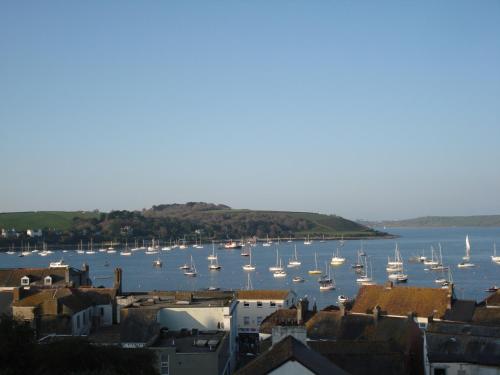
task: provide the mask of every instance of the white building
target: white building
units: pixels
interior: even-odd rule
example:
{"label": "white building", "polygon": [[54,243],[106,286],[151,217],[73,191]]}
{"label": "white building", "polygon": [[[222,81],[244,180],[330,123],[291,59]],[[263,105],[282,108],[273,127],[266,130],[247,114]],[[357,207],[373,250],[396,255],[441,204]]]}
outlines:
{"label": "white building", "polygon": [[26,233],[27,235],[28,236],[32,238],[38,237],[42,237],[42,230],[40,229],[36,230],[32,229],[27,229]]}
{"label": "white building", "polygon": [[282,308],[288,308],[294,305],[297,301],[297,297],[294,291],[288,290],[242,290],[236,292],[236,297],[238,301],[237,312],[238,321],[237,322],[238,333],[259,333],[259,327],[262,321],[269,315]]}

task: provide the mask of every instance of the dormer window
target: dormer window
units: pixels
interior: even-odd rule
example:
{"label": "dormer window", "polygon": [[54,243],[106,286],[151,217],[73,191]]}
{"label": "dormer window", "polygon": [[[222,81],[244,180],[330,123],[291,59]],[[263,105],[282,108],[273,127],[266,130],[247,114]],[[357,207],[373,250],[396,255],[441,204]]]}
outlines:
{"label": "dormer window", "polygon": [[30,284],[30,280],[28,276],[23,276],[21,279],[21,285],[25,286],[29,286]]}
{"label": "dormer window", "polygon": [[52,284],[52,277],[50,276],[46,276],[44,279],[44,285],[47,286],[51,286]]}

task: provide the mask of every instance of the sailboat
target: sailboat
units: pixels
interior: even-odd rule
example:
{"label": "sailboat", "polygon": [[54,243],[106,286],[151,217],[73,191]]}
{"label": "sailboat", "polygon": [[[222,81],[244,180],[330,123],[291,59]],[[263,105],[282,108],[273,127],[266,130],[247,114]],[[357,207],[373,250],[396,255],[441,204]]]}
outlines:
{"label": "sailboat", "polygon": [[90,249],[86,251],[86,254],[95,254],[95,252],[93,248],[93,240],[91,237],[90,244]]}
{"label": "sailboat", "polygon": [[279,258],[279,252],[277,247],[276,250],[276,265],[274,266],[269,267],[269,270],[270,272],[283,271],[283,267],[281,265],[281,261]]}
{"label": "sailboat", "polygon": [[252,264],[252,252],[250,248],[249,261],[249,263],[245,265],[242,266],[243,270],[248,271],[254,271],[256,267]]}
{"label": "sailboat", "polygon": [[266,242],[263,243],[263,247],[270,247],[272,243],[272,240],[271,242],[268,235],[266,236],[267,238]]}
{"label": "sailboat", "polygon": [[497,256],[496,253],[496,244],[494,241],[493,248],[493,255],[491,257],[492,262],[499,264],[500,264],[500,256]]}
{"label": "sailboat", "polygon": [[332,257],[330,263],[330,264],[334,266],[338,266],[344,264],[346,260],[347,259],[341,256],[340,255],[340,247],[337,247],[337,251],[336,255],[332,255]]}
{"label": "sailboat", "polygon": [[195,277],[197,276],[197,272],[192,255],[191,256],[191,263],[189,269],[184,272],[184,275],[191,277]]}
{"label": "sailboat", "polygon": [[320,285],[320,291],[333,290],[335,289],[335,284],[331,276],[330,271],[330,266],[329,268],[327,262],[325,262],[325,266],[326,270],[325,274],[321,276],[321,277],[318,281]]}
{"label": "sailboat", "polygon": [[292,241],[292,237],[290,236],[287,242],[290,243],[294,242]]}
{"label": "sailboat", "polygon": [[230,250],[236,249],[240,249],[242,246],[242,245],[235,242],[231,239],[228,243],[224,244],[224,248]]}
{"label": "sailboat", "polygon": [[287,274],[283,268],[281,258],[279,261],[279,269],[273,272],[273,277],[276,278],[282,278],[287,276]]}
{"label": "sailboat", "polygon": [[445,266],[443,265],[442,250],[440,242],[438,245],[439,247],[439,261],[437,265],[431,266],[430,270],[435,271],[447,270],[449,266]]}
{"label": "sailboat", "polygon": [[317,275],[322,273],[323,272],[319,269],[318,268],[317,257],[317,253],[315,253],[315,268],[307,272],[311,275]]}
{"label": "sailboat", "polygon": [[425,258],[427,259],[423,260],[423,264],[429,266],[437,266],[439,262],[437,261],[435,253],[434,248],[435,247],[431,246],[431,259]]}
{"label": "sailboat", "polygon": [[399,283],[407,282],[408,280],[408,275],[404,273],[404,269],[403,260],[401,257],[401,263],[400,270],[395,273],[393,273],[389,274],[388,278],[391,280],[394,280]]}
{"label": "sailboat", "polygon": [[470,260],[470,251],[471,249],[468,235],[466,235],[465,244],[466,252],[464,257],[462,257],[463,261],[458,264],[457,267],[460,268],[468,268],[475,267],[475,264],[471,263]]}
{"label": "sailboat", "polygon": [[441,287],[444,289],[446,289],[451,285],[453,284],[453,280],[451,271],[452,270],[448,269],[448,279],[442,283],[441,282]]}
{"label": "sailboat", "polygon": [[309,234],[306,239],[304,241],[304,245],[311,245],[312,243],[312,242],[309,237]]}
{"label": "sailboat", "polygon": [[76,254],[83,254],[86,252],[83,249],[83,243],[81,239],[80,242],[78,246],[78,248],[76,252],[78,253]]}
{"label": "sailboat", "polygon": [[357,257],[357,261],[356,263],[351,265],[351,269],[352,268],[356,270],[360,270],[364,268],[364,266],[362,258],[363,256],[361,251],[363,250],[358,250]]}
{"label": "sailboat", "polygon": [[390,266],[401,266],[402,264],[402,260],[401,260],[399,248],[397,242],[396,244],[394,257],[394,261],[389,258],[387,264],[389,269]]}
{"label": "sailboat", "polygon": [[210,259],[209,270],[213,271],[217,271],[221,269],[221,266],[219,265],[217,256],[215,256],[215,259]]}
{"label": "sailboat", "polygon": [[217,259],[217,257],[215,253],[215,246],[213,240],[212,242],[212,254],[211,254],[208,256],[207,257],[208,260],[213,260]]}
{"label": "sailboat", "polygon": [[242,245],[242,250],[240,254],[242,256],[249,256],[249,246],[245,245]]}
{"label": "sailboat", "polygon": [[320,243],[324,243],[325,241],[325,237],[323,233],[322,238],[320,241]]}
{"label": "sailboat", "polygon": [[156,267],[162,267],[162,262],[160,258],[160,256],[158,256],[156,260],[153,261],[153,266]]}
{"label": "sailboat", "polygon": [[356,280],[357,283],[364,285],[369,285],[373,284],[372,275],[373,275],[372,264],[370,260],[370,277],[368,274],[368,269],[367,258],[365,257],[364,273],[359,276]]}
{"label": "sailboat", "polygon": [[125,248],[125,249],[120,252],[120,255],[123,256],[131,256],[132,254],[132,253],[128,248],[128,241],[126,241]]}
{"label": "sailboat", "polygon": [[298,260],[297,253],[297,249],[296,244],[294,248],[294,253],[292,257],[288,263],[287,267],[290,268],[295,268],[300,266],[301,264],[302,263]]}

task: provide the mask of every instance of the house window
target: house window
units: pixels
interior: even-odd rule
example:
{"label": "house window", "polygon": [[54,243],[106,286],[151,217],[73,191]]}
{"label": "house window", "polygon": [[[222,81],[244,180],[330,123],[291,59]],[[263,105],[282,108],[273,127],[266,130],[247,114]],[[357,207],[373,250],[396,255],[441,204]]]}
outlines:
{"label": "house window", "polygon": [[263,319],[261,316],[258,316],[256,320],[257,324],[260,325]]}
{"label": "house window", "polygon": [[169,375],[169,355],[164,353],[162,353],[160,357],[160,374],[163,375]]}
{"label": "house window", "polygon": [[250,325],[250,317],[248,316],[244,316],[243,321],[245,326],[246,325]]}
{"label": "house window", "polygon": [[100,315],[103,316],[104,316],[104,309],[102,306],[100,309]]}
{"label": "house window", "polygon": [[428,328],[427,327],[427,323],[423,323],[422,322],[418,323],[419,328],[424,329]]}
{"label": "house window", "polygon": [[435,375],[446,375],[446,369],[444,368],[436,368],[435,367],[433,375],[434,374]]}
{"label": "house window", "polygon": [[28,276],[25,276],[21,278],[21,285],[28,285],[30,284],[30,280]]}
{"label": "house window", "polygon": [[261,301],[257,301],[257,307],[262,307],[262,305],[263,305]]}
{"label": "house window", "polygon": [[44,279],[44,285],[48,286],[52,285],[52,277],[50,276],[46,276]]}
{"label": "house window", "polygon": [[248,308],[250,305],[250,303],[248,301],[244,301],[243,304],[244,307]]}

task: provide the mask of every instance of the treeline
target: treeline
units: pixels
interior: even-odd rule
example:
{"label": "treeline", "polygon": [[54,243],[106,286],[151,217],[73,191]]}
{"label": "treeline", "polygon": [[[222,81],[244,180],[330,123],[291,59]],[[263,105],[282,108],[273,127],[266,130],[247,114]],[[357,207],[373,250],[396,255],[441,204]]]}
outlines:
{"label": "treeline", "polygon": [[[159,205],[140,211],[119,210],[100,214],[93,217],[74,217],[69,228],[64,230],[44,230],[44,241],[48,243],[75,244],[81,240],[87,242],[92,238],[95,242],[118,241],[120,242],[155,238],[165,240],[173,240],[184,239],[190,242],[200,238],[204,240],[223,240],[253,237],[262,238],[290,237],[317,236],[334,237],[338,236],[369,237],[384,235],[352,221],[337,216],[309,213],[270,211],[234,210],[227,206],[200,202],[190,202],[186,204]],[[10,243],[7,239],[3,244],[3,248]],[[18,245],[23,238],[16,240]]]}

